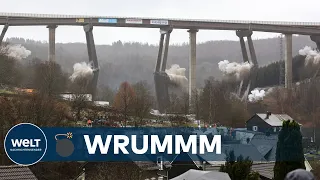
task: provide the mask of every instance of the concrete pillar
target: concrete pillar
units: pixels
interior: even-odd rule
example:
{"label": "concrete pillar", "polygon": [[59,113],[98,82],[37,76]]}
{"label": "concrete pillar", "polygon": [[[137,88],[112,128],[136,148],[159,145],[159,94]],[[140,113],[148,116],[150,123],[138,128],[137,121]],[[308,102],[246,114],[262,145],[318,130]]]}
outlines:
{"label": "concrete pillar", "polygon": [[89,63],[92,64],[94,71],[93,70],[93,74],[94,72],[92,81],[90,84],[89,89],[90,87],[90,92],[92,95],[92,100],[94,101],[96,97],[96,89],[98,81],[99,69],[98,63],[95,46],[93,34],[93,26],[91,25],[86,25],[85,24],[84,29],[86,36],[87,47],[89,60]]}
{"label": "concrete pillar", "polygon": [[199,30],[190,29],[192,30],[188,30],[189,34],[189,45],[190,49],[189,60],[189,105],[191,105],[192,101],[192,96],[195,89],[196,91],[196,34],[198,31]]}
{"label": "concrete pillar", "polygon": [[285,34],[285,87],[289,89],[291,89],[292,85],[292,34]]}
{"label": "concrete pillar", "polygon": [[[247,37],[248,45],[250,53],[251,58],[250,59],[250,63],[254,65],[253,66],[250,71],[250,75],[249,78],[242,81],[239,87],[238,94],[240,97],[240,93],[243,91],[246,93],[250,92],[255,86],[257,76],[258,64],[254,47],[253,42],[251,37],[253,33],[252,32],[251,30],[238,30],[237,29],[236,34],[239,38],[244,62],[249,62],[249,60],[245,44],[244,39],[244,37]],[[244,94],[245,98],[247,98],[246,94],[245,96]]]}
{"label": "concrete pillar", "polygon": [[172,31],[173,30],[168,30],[166,33],[165,48],[164,46],[163,60],[162,62],[161,71],[165,71],[166,67],[168,54],[169,46],[170,39],[170,35]]}
{"label": "concrete pillar", "polygon": [[249,60],[246,48],[245,42],[243,37],[239,37],[240,39],[240,44],[243,58],[244,63],[245,62],[249,62]]}
{"label": "concrete pillar", "polygon": [[252,38],[251,39],[252,31],[251,34],[247,36],[248,43],[251,59],[251,63],[255,66],[257,67],[258,65],[257,59],[253,43]]}
{"label": "concrete pillar", "polygon": [[311,35],[310,38],[312,41],[316,43],[318,51],[319,49],[320,51],[320,36]]}
{"label": "concrete pillar", "polygon": [[49,29],[49,42],[48,57],[49,61],[55,61],[55,29],[58,27],[55,25],[51,25],[46,27]]}
{"label": "concrete pillar", "polygon": [[244,63],[245,62],[249,62],[249,60],[247,52],[245,43],[244,38],[244,34],[242,32],[244,31],[236,31],[236,33],[240,40],[240,44],[243,58]]}
{"label": "concrete pillar", "polygon": [[165,34],[162,33],[160,36],[159,47],[158,56],[155,69],[155,72],[159,72],[160,70],[162,59],[163,50],[164,38]]}
{"label": "concrete pillar", "polygon": [[5,34],[8,29],[9,25],[7,24],[5,25],[4,26],[0,36],[0,45],[1,45],[4,38]]}
{"label": "concrete pillar", "polygon": [[158,106],[158,110],[161,112],[163,112],[163,84],[161,84],[162,82],[162,77],[160,73],[161,64],[162,60],[163,48],[165,33],[164,31],[160,30],[161,36],[160,34],[159,48],[157,60],[154,75],[154,79],[156,95]]}

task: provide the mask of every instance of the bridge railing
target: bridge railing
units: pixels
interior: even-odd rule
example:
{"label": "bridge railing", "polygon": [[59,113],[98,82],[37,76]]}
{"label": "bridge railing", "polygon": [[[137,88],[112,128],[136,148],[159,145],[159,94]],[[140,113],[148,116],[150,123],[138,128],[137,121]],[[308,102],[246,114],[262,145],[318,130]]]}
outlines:
{"label": "bridge railing", "polygon": [[197,21],[204,22],[213,22],[222,23],[243,24],[258,24],[279,25],[286,25],[291,26],[289,25],[296,26],[320,26],[320,22],[299,22],[279,21],[260,21],[240,20],[224,20],[194,19],[187,19],[159,18],[153,18],[133,17],[117,17],[99,16],[79,15],[69,15],[49,14],[42,14],[22,13],[1,13],[0,11],[0,16],[5,17],[24,17],[45,18],[114,18],[129,19],[127,18],[134,19],[153,19],[177,21],[188,21],[193,22]]}

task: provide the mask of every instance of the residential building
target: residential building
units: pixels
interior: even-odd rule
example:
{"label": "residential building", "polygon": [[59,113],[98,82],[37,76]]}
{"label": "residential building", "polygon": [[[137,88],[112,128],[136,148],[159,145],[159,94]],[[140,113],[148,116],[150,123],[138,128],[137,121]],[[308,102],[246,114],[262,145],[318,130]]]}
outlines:
{"label": "residential building", "polygon": [[260,113],[256,114],[249,119],[246,123],[246,127],[248,131],[262,132],[264,133],[273,134],[277,134],[281,130],[283,121],[288,120],[293,120],[289,115],[285,114],[273,114],[270,112],[266,112],[268,113]]}

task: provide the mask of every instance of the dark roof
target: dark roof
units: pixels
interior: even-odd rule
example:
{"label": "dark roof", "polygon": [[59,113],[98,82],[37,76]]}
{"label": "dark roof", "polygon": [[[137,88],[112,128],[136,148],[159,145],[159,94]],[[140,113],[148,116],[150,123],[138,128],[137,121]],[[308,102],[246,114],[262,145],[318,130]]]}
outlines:
{"label": "dark roof", "polygon": [[36,176],[32,173],[32,172],[27,166],[13,165],[11,166],[0,166],[0,180],[37,180]]}
{"label": "dark roof", "polygon": [[257,134],[256,135],[255,134],[249,143],[256,147],[258,151],[262,154],[267,161],[275,161],[276,156],[276,152],[278,137],[277,135],[271,135],[269,136]]}
{"label": "dark roof", "polygon": [[230,144],[228,145],[222,145],[222,152],[229,152],[233,150],[234,151],[234,155],[237,157],[241,155],[245,158],[248,157],[249,157],[250,160],[255,161],[266,161],[266,160],[263,156],[254,145],[250,144]]}
{"label": "dark roof", "polygon": [[204,159],[197,154],[192,154],[187,152],[183,152],[175,156],[173,160],[171,161],[171,165],[172,164],[177,161],[180,161],[180,158],[184,160],[186,159],[186,157],[182,157],[184,156],[187,156],[188,159],[189,157],[190,159],[199,169],[202,165],[202,161],[206,161],[206,159]]}

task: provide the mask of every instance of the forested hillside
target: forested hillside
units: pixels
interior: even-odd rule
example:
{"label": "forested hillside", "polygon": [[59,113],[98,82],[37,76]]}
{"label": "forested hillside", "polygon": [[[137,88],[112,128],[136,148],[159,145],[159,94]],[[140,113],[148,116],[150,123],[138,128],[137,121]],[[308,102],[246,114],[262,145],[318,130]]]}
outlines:
{"label": "forested hillside", "polygon": [[[152,85],[153,81],[153,72],[158,51],[158,46],[138,43],[123,43],[119,41],[109,45],[96,45],[97,54],[100,65],[100,71],[99,84],[115,88],[119,87],[121,82],[126,81],[133,83],[141,80],[145,80]],[[197,85],[202,86],[205,79],[212,75],[216,78],[221,78],[222,74],[219,70],[217,65],[219,61],[226,59],[230,61],[241,62],[242,58],[239,41],[210,41],[198,44],[197,49]],[[70,43],[64,44],[58,43],[56,46],[56,60],[61,65],[63,70],[70,73],[73,71],[72,66],[78,62],[88,61],[86,46],[84,43]],[[267,39],[255,40],[254,43],[257,56],[259,62],[259,66],[264,66],[280,59],[280,45],[278,37]],[[22,44],[33,53],[28,58],[29,60],[36,57],[42,60],[46,60],[48,56],[48,46],[47,42],[39,42],[17,38],[9,38],[8,42]],[[172,45],[169,50],[168,67],[172,64],[179,64],[181,67],[186,68],[188,74],[189,54],[189,47],[187,43],[180,46]],[[315,48],[315,45],[308,36],[293,36],[293,52],[295,56],[300,49],[307,45]],[[270,72],[268,75],[276,75]],[[267,75],[259,75],[261,77]]]}

